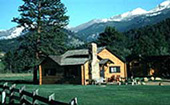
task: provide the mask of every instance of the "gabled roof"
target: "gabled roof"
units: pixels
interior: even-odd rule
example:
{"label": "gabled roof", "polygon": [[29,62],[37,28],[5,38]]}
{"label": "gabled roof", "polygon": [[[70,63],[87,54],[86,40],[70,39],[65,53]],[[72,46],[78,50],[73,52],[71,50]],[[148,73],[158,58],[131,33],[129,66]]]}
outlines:
{"label": "gabled roof", "polygon": [[50,55],[49,58],[50,58],[54,61],[60,65],[61,63],[61,56]]}
{"label": "gabled roof", "polygon": [[78,49],[76,50],[69,50],[62,55],[60,55],[64,58],[75,56],[89,55],[89,53],[88,49]]}
{"label": "gabled roof", "polygon": [[99,64],[103,65],[107,63],[108,62],[110,62],[115,63],[108,59],[103,59],[101,60],[100,60]]}
{"label": "gabled roof", "polygon": [[[90,53],[88,49],[78,49],[74,50],[69,50],[63,54],[59,56],[51,55],[48,57],[50,58],[57,63],[62,66],[71,65],[79,65],[83,64],[89,60],[89,53]],[[109,61],[111,60],[107,59],[102,59],[100,62],[100,64],[104,64],[108,62]],[[97,53],[99,53],[104,49],[106,48],[107,49],[106,47],[98,47],[97,49]],[[115,55],[115,54],[111,52],[111,53]]]}
{"label": "gabled roof", "polygon": [[62,59],[61,62],[60,66],[61,65],[63,66],[68,65],[79,65],[83,64],[90,59],[86,58],[65,58],[67,59]]}
{"label": "gabled roof", "polygon": [[97,51],[99,54],[102,50],[106,49],[115,56],[123,62],[125,63],[126,61],[113,52],[107,47],[105,46],[103,47],[99,47]]}
{"label": "gabled roof", "polygon": [[100,53],[104,48],[105,50],[106,46],[102,47],[98,47],[97,49],[97,53]]}
{"label": "gabled roof", "polygon": [[58,56],[52,55],[54,56],[50,55],[49,57],[57,63],[62,66],[71,65],[79,65],[83,64],[87,61],[89,60],[89,53],[88,49],[80,49],[78,50],[69,50],[60,56]]}

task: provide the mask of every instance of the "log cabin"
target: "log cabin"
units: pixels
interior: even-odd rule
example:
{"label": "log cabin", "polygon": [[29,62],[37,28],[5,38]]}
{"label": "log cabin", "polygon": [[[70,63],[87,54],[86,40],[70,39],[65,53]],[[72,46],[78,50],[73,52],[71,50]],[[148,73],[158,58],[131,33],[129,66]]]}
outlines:
{"label": "log cabin", "polygon": [[128,73],[128,77],[132,76],[137,77],[144,77],[148,76],[161,77],[165,77],[165,78],[170,76],[170,55],[166,55],[154,56],[142,56],[141,55],[137,56],[129,57],[127,60],[128,64],[127,62],[127,70],[129,74]]}
{"label": "log cabin", "polygon": [[83,49],[69,50],[63,54],[59,56],[53,55],[48,56],[39,66],[39,84],[53,84],[57,83],[64,84],[62,83],[74,84],[89,85],[91,80],[106,82],[108,82],[112,79],[115,79],[120,77],[125,78],[127,77],[126,63],[115,54],[111,52],[108,48],[104,47],[99,47],[98,49],[96,43],[91,43],[91,48],[87,49]]}

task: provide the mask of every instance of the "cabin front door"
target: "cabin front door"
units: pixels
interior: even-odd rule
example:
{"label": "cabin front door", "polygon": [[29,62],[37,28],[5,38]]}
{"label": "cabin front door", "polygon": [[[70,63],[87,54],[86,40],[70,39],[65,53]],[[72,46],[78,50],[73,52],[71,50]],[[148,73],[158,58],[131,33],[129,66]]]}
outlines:
{"label": "cabin front door", "polygon": [[102,66],[100,72],[100,77],[101,77],[105,78],[104,67],[105,66]]}

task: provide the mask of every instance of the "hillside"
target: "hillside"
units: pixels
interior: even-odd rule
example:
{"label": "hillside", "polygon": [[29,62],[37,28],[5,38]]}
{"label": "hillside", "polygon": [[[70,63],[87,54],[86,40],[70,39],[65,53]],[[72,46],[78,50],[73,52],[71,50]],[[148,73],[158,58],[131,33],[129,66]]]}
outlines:
{"label": "hillside", "polygon": [[129,48],[129,50],[130,48],[133,54],[151,55],[169,55],[170,53],[170,18],[169,18],[165,20],[153,25],[149,25],[141,28],[135,29],[130,30],[124,33],[125,36],[128,37],[130,45]]}
{"label": "hillside", "polygon": [[100,33],[98,39],[95,41],[97,42],[99,46],[103,46],[103,45],[110,49],[113,52],[123,59],[126,59],[126,57],[131,56],[140,56],[138,55],[145,56],[155,56],[170,55],[170,18],[167,19],[162,21],[156,24],[152,25],[148,25],[140,28],[132,29],[122,33],[123,32],[120,32],[113,27],[107,27],[103,33]]}
{"label": "hillside", "polygon": [[15,39],[11,39],[5,40],[7,39],[0,40],[0,50],[6,52],[10,50],[12,50],[16,48],[19,44],[17,40],[17,38],[13,38]]}
{"label": "hillside", "polygon": [[[17,48],[20,43],[17,39],[23,35],[24,35],[24,32],[22,32],[22,29],[18,28],[12,28],[8,30],[4,30],[3,32],[0,32],[0,37],[1,35],[0,40],[0,50],[4,51],[5,52],[6,52],[15,48]],[[64,30],[66,33],[68,37],[68,39],[67,43],[68,47],[71,46],[77,47],[83,44],[84,44],[84,40],[83,42],[81,39],[74,35],[74,33],[68,30]],[[19,30],[19,32],[17,31],[16,33],[16,30]],[[15,36],[14,34],[15,32]]]}

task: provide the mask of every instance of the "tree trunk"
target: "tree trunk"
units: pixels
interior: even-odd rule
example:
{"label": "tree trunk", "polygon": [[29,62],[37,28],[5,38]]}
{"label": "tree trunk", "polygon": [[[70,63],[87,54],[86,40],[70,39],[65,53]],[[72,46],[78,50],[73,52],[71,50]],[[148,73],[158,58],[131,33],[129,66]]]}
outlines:
{"label": "tree trunk", "polygon": [[[41,32],[41,27],[40,23],[41,17],[41,2],[39,2],[38,9],[38,23],[37,21],[38,25],[36,26],[38,26],[37,30],[38,34],[42,33]],[[39,61],[40,57],[39,59],[40,52],[38,48],[40,43],[40,35],[39,34],[38,38],[36,41],[36,50],[37,50],[35,54],[36,56],[36,60]],[[36,64],[34,68],[33,77],[33,81],[35,85],[37,82],[37,70],[39,69],[39,65]]]}
{"label": "tree trunk", "polygon": [[36,84],[37,84],[37,66],[35,66],[33,72],[33,83]]}

